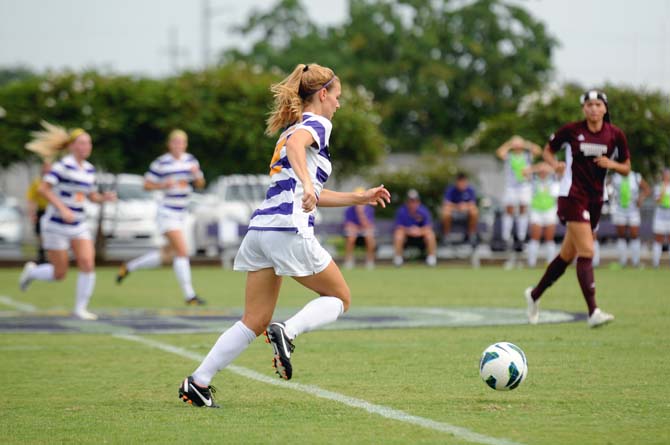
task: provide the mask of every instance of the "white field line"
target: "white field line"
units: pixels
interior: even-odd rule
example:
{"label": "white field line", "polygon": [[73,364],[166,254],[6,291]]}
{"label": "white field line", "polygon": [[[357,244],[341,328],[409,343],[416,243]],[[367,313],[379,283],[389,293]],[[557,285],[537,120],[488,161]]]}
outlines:
{"label": "white field line", "polygon": [[[448,433],[460,439],[473,443],[493,445],[522,445],[507,439],[496,438],[477,433],[468,429],[418,416],[412,415],[402,411],[385,406],[371,403],[364,400],[351,397],[311,385],[289,382],[264,375],[250,369],[230,364],[226,369],[241,376],[260,382],[309,394],[316,397],[333,401],[352,407],[362,409],[372,414],[436,431]],[[199,362],[203,360],[205,356],[176,346],[133,335],[121,334],[113,334],[114,337],[136,342],[166,352]]]}
{"label": "white field line", "polygon": [[38,310],[35,306],[25,303],[18,302],[7,296],[0,296],[0,303],[4,304],[4,305],[12,307],[20,311],[29,312],[34,312]]}

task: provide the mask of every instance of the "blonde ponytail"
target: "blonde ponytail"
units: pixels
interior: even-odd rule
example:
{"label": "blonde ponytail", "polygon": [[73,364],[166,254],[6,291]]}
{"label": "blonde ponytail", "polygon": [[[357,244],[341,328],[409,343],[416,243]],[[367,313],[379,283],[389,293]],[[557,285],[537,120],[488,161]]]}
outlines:
{"label": "blonde ponytail", "polygon": [[270,89],[274,98],[274,104],[267,122],[265,134],[272,135],[291,124],[301,121],[304,105],[311,99],[312,95],[324,88],[329,89],[337,78],[332,69],[316,64],[298,64],[290,75],[280,82],[272,85]]}
{"label": "blonde ponytail", "polygon": [[31,132],[33,140],[25,145],[25,148],[37,154],[45,162],[53,162],[60,152],[66,148],[70,142],[83,133],[84,131],[80,129],[76,129],[69,133],[63,127],[51,124],[45,121],[41,121],[43,130]]}

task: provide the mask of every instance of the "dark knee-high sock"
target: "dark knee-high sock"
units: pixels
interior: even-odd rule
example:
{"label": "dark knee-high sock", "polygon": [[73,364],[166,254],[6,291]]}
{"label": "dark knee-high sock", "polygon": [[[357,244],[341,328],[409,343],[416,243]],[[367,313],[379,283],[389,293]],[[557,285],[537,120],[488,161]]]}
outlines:
{"label": "dark knee-high sock", "polygon": [[588,307],[589,315],[591,315],[597,307],[595,297],[595,283],[592,262],[592,258],[578,257],[577,262],[577,277],[584,297]]}
{"label": "dark knee-high sock", "polygon": [[548,266],[539,283],[534,288],[531,293],[533,300],[538,300],[547,288],[548,288],[563,275],[569,263],[565,261],[558,254]]}

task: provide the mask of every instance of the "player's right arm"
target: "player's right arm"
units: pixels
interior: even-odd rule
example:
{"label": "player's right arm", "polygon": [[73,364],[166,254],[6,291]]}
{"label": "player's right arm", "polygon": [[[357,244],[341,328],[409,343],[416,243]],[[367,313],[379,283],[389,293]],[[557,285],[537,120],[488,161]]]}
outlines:
{"label": "player's right arm", "polygon": [[52,186],[49,182],[42,181],[38,189],[39,193],[47,199],[49,203],[53,205],[59,212],[62,218],[66,222],[73,222],[75,219],[74,213],[63,203],[53,191]]}
{"label": "player's right arm", "polygon": [[313,136],[309,131],[302,129],[297,129],[291,136],[286,143],[286,153],[291,167],[303,186],[302,208],[304,212],[311,212],[316,207],[317,199],[309,172],[307,167],[306,154],[306,148],[310,146],[315,142]]}

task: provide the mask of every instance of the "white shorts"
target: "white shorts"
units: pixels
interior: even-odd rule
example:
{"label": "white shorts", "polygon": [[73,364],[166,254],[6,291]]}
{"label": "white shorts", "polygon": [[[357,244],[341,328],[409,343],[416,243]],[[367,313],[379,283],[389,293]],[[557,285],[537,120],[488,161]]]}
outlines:
{"label": "white shorts", "polygon": [[185,211],[174,211],[167,209],[159,208],[157,215],[157,226],[160,234],[162,235],[168,232],[178,230],[184,232],[185,228],[187,215]]}
{"label": "white shorts", "polygon": [[516,187],[510,187],[505,189],[503,200],[503,204],[506,206],[520,206],[518,205],[527,206],[530,204],[532,197],[532,188],[530,184],[526,184]]}
{"label": "white shorts", "polygon": [[626,209],[616,208],[612,214],[612,218],[611,219],[613,224],[619,226],[630,226],[639,227],[641,222],[640,212],[638,208]]}
{"label": "white shorts", "polygon": [[545,211],[530,210],[529,221],[531,225],[538,225],[544,227],[552,225],[556,225],[558,221],[557,213],[557,209],[558,208],[554,207],[549,210]]}
{"label": "white shorts", "polygon": [[663,235],[670,235],[670,209],[662,209],[657,207],[655,213],[652,230],[654,234]]}
{"label": "white shorts", "polygon": [[332,257],[320,244],[317,239],[313,237],[305,238],[301,235],[293,232],[250,230],[244,237],[234,261],[234,271],[256,271],[272,267],[277,275],[299,277],[313,275],[323,271],[332,262]]}
{"label": "white shorts", "polygon": [[46,250],[69,250],[72,240],[92,240],[91,232],[86,221],[74,226],[66,226],[56,223],[51,222],[46,214],[41,220],[41,240],[42,247]]}

